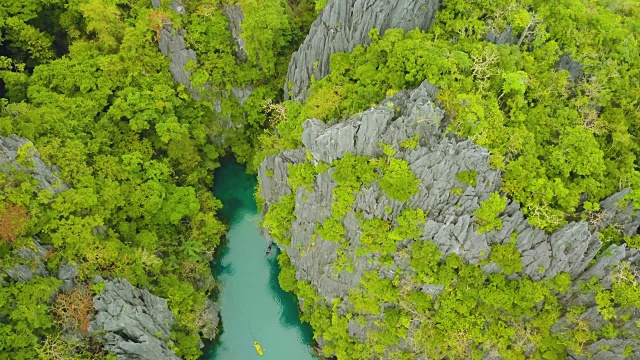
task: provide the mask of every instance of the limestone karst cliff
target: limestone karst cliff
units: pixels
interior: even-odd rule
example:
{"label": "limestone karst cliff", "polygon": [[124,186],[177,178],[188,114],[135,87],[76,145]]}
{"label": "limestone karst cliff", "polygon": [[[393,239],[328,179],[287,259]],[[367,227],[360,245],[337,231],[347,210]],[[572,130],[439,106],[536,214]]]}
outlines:
{"label": "limestone karst cliff", "polygon": [[158,359],[179,359],[167,345],[175,318],[167,306],[166,300],[153,295],[148,291],[135,288],[125,279],[116,279],[108,281],[101,293],[94,298],[94,307],[98,310],[89,330],[97,334],[104,333],[105,348],[116,355],[119,359],[143,359],[147,360]]}
{"label": "limestone karst cliff", "polygon": [[[342,122],[326,124],[314,118],[304,122],[303,148],[283,152],[264,161],[259,170],[261,194],[265,201],[263,213],[268,217],[271,208],[289,194],[294,196],[292,222],[279,243],[289,256],[297,279],[310,283],[320,297],[330,304],[335,298],[341,299],[339,314],[354,310],[349,296],[360,284],[365,272],[374,272],[379,278],[402,282],[416,276],[407,253],[416,242],[430,242],[436,245],[443,259],[452,254],[458,255],[468,264],[478,264],[486,274],[504,271],[494,260],[492,252],[496,247],[514,243],[522,265],[520,270],[508,276],[512,281],[526,278],[536,281],[549,280],[562,273],[568,273],[575,286],[558,300],[566,307],[584,306],[591,309],[582,314],[597,332],[605,323],[595,308],[594,294],[585,294],[578,289],[578,283],[597,282],[605,289],[611,288],[612,274],[622,261],[635,267],[640,259],[640,250],[614,245],[602,250],[598,232],[612,225],[628,236],[636,235],[640,220],[629,201],[623,200],[629,189],[616,194],[601,202],[597,220],[571,222],[550,235],[529,225],[516,203],[508,200],[498,217],[500,225],[487,231],[482,229],[483,220],[479,218],[479,207],[501,188],[500,171],[489,168],[489,152],[468,140],[462,141],[445,132],[447,124],[445,115],[435,103],[436,88],[426,82],[414,90],[400,92],[380,104]],[[344,228],[343,241],[332,241],[322,238],[321,231],[331,219],[337,201],[336,162],[351,155],[380,159],[381,164],[398,159],[406,162],[419,181],[418,191],[403,201],[391,198],[381,184],[382,178],[360,185],[355,191],[354,201],[339,221]],[[395,239],[395,250],[388,253],[367,250],[364,237],[363,221],[378,219],[394,228],[399,227],[403,212],[408,209],[419,209],[427,216],[416,237]],[[633,336],[638,330],[631,325],[624,339],[602,340],[592,344],[596,358],[603,359],[622,353],[631,342],[637,350],[637,343]],[[313,180],[311,187],[292,187],[292,169],[301,164],[326,164]],[[373,324],[378,316],[366,316],[370,324],[363,326],[354,320],[349,320],[349,335],[363,342],[377,329]],[[433,295],[434,303],[445,287],[423,282],[410,285],[411,290]],[[410,326],[408,338],[397,345],[397,349],[406,351],[411,348],[411,333],[421,326],[420,320]],[[470,171],[477,173],[474,184],[462,182],[458,175]],[[553,330],[574,326],[560,320]],[[335,268],[345,258],[351,269]],[[635,320],[639,315],[633,309],[628,316]],[[392,156],[380,143],[393,147]],[[413,139],[418,139],[414,146],[403,145]],[[394,304],[381,304],[383,308],[394,308]],[[268,237],[274,234],[265,229],[264,234]]]}
{"label": "limestone karst cliff", "polygon": [[439,0],[423,0],[415,1],[395,0],[391,1],[383,0],[328,0],[326,6],[313,24],[304,42],[292,56],[289,65],[284,91],[285,99],[290,99],[298,101],[305,101],[312,77],[317,81],[329,74],[330,70],[330,55],[340,52],[351,52],[357,45],[370,43],[369,31],[374,28],[379,29],[381,36],[389,28],[401,28],[407,31],[418,28],[426,31],[433,23],[439,4]]}

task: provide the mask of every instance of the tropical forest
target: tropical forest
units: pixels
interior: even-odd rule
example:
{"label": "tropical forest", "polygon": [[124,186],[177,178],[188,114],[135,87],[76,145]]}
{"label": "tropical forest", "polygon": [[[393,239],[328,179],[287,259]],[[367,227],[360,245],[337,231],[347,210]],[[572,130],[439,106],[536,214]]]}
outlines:
{"label": "tropical forest", "polygon": [[640,359],[640,0],[0,0],[0,360],[42,359],[179,360],[357,360]]}

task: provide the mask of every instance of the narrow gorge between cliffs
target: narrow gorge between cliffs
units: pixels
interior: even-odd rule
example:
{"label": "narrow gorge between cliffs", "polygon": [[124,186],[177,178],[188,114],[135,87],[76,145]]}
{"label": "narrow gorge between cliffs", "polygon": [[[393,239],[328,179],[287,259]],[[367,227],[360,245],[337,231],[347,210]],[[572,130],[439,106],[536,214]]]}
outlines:
{"label": "narrow gorge between cliffs", "polygon": [[[308,324],[299,322],[296,298],[291,294],[284,292],[278,283],[279,268],[277,258],[279,252],[277,247],[266,257],[265,252],[268,243],[258,232],[260,219],[253,194],[257,179],[245,172],[245,168],[233,159],[227,159],[215,173],[214,195],[224,203],[221,215],[228,223],[229,229],[226,239],[212,265],[213,274],[219,280],[220,290],[218,301],[221,310],[222,328],[218,341],[204,354],[203,359],[229,360],[258,358],[265,359],[315,359],[310,350],[312,340],[312,332]],[[264,349],[264,356],[260,357],[253,346],[253,341],[258,341]]]}

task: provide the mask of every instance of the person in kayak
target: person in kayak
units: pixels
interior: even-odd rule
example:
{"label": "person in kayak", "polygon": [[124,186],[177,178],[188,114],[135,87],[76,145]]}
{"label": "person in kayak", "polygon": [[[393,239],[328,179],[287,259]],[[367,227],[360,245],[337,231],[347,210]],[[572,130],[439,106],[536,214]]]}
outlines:
{"label": "person in kayak", "polygon": [[272,249],[273,242],[270,242],[266,250],[266,255],[269,255]]}
{"label": "person in kayak", "polygon": [[258,354],[261,356],[263,355],[263,350],[260,344],[256,341],[254,341],[254,346]]}

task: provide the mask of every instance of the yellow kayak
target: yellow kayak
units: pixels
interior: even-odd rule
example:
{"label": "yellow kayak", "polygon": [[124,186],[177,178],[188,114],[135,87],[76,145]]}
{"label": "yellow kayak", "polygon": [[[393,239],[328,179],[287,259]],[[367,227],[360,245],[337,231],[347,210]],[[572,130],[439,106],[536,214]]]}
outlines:
{"label": "yellow kayak", "polygon": [[256,341],[254,341],[254,346],[256,349],[257,353],[261,356],[263,355],[263,351],[261,345]]}

